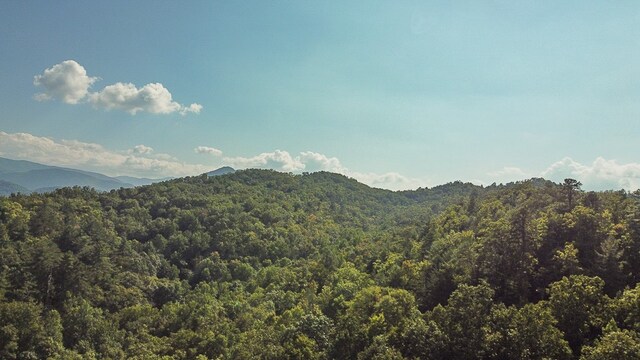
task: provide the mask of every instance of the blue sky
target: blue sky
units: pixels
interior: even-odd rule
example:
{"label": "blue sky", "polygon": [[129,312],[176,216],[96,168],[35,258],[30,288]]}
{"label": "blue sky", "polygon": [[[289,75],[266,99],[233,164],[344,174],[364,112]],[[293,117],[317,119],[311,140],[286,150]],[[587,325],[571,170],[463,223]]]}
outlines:
{"label": "blue sky", "polygon": [[396,189],[435,185],[458,179],[488,184],[541,176],[557,181],[569,176],[581,180],[588,189],[640,188],[640,3],[636,1],[600,2],[571,1],[555,2],[472,1],[460,2],[293,1],[195,2],[157,1],[65,2],[0,2],[0,156],[100,171],[107,174],[159,177],[194,174],[221,166],[273,168],[293,172],[324,170],[340,172],[374,186]]}

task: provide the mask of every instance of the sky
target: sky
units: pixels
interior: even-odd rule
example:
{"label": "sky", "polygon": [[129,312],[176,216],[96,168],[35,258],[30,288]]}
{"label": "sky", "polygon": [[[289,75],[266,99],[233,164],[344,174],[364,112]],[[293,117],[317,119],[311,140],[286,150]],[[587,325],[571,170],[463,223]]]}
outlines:
{"label": "sky", "polygon": [[640,189],[640,2],[634,1],[194,1],[59,1],[2,1],[0,9],[0,156],[101,172],[108,175],[156,177],[196,175],[226,165],[236,168],[268,168],[295,173],[325,170],[344,174],[372,186],[397,190],[433,186],[457,180],[488,184],[542,177],[558,182],[567,177],[579,179],[587,190]]}

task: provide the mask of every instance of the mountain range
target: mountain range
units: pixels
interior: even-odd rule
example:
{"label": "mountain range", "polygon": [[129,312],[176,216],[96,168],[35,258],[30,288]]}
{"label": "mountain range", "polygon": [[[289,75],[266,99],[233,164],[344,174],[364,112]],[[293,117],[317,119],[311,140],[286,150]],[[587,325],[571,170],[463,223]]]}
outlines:
{"label": "mountain range", "polygon": [[217,176],[229,174],[236,172],[234,171],[236,170],[228,166],[225,166],[212,171],[211,171],[206,174],[209,176]]}
{"label": "mountain range", "polygon": [[[51,166],[23,160],[16,160],[0,157],[0,197],[15,193],[47,192],[61,187],[78,186],[88,186],[102,191],[146,185],[170,179],[166,178],[157,179],[126,176],[117,176],[113,177],[94,172],[62,167]],[[235,171],[226,167],[207,173],[211,176]]]}

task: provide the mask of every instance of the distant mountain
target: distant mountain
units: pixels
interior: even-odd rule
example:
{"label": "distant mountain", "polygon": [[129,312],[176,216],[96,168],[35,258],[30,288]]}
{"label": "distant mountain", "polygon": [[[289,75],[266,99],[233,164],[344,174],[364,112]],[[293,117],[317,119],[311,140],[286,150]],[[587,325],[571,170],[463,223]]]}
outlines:
{"label": "distant mountain", "polygon": [[114,178],[119,180],[123,182],[131,184],[135,186],[139,186],[148,185],[159,182],[173,179],[172,177],[168,177],[155,179],[149,178],[140,178],[128,176],[115,176]]}
{"label": "distant mountain", "polygon": [[32,192],[28,189],[24,187],[4,180],[0,180],[0,196],[4,196],[9,195],[13,193],[20,193],[27,194]]}
{"label": "distant mountain", "polygon": [[0,179],[19,185],[32,190],[37,190],[41,188],[55,188],[73,186],[88,186],[100,190],[107,190],[116,189],[122,187],[132,187],[133,185],[126,183],[114,178],[110,178],[100,174],[94,174],[71,169],[59,168],[47,168],[22,172],[6,173],[0,174]]}
{"label": "distant mountain", "polygon": [[13,160],[5,158],[0,158],[0,174],[4,173],[23,172],[34,170],[38,170],[42,169],[51,168],[51,166],[48,166],[37,163],[32,162],[23,160]]}
{"label": "distant mountain", "polygon": [[236,170],[228,166],[225,166],[212,171],[211,171],[206,174],[209,176],[218,176],[227,174],[234,173]]}
{"label": "distant mountain", "polygon": [[23,160],[15,160],[4,158],[0,158],[0,195],[6,195],[17,192],[27,193],[32,192],[47,192],[61,187],[78,186],[86,186],[94,188],[97,190],[106,191],[123,187],[125,188],[135,186],[146,185],[167,179],[153,179],[129,177],[128,176],[112,177],[93,172],[61,167],[51,166],[41,164]]}

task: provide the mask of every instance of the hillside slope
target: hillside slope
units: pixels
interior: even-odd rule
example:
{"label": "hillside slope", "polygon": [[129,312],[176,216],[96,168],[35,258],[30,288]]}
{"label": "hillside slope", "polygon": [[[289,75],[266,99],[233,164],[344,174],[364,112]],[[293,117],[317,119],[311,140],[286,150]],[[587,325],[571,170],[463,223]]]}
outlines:
{"label": "hillside slope", "polygon": [[503,185],[482,187],[456,182],[430,189],[402,192],[374,189],[341,175],[324,172],[298,175],[262,170],[245,170],[222,176],[196,176],[106,193],[84,188],[63,188],[48,193],[0,197],[0,358],[221,359],[574,359],[608,353],[616,358],[640,356],[640,285],[640,197],[623,191],[584,193],[576,183],[555,184],[537,179]]}

